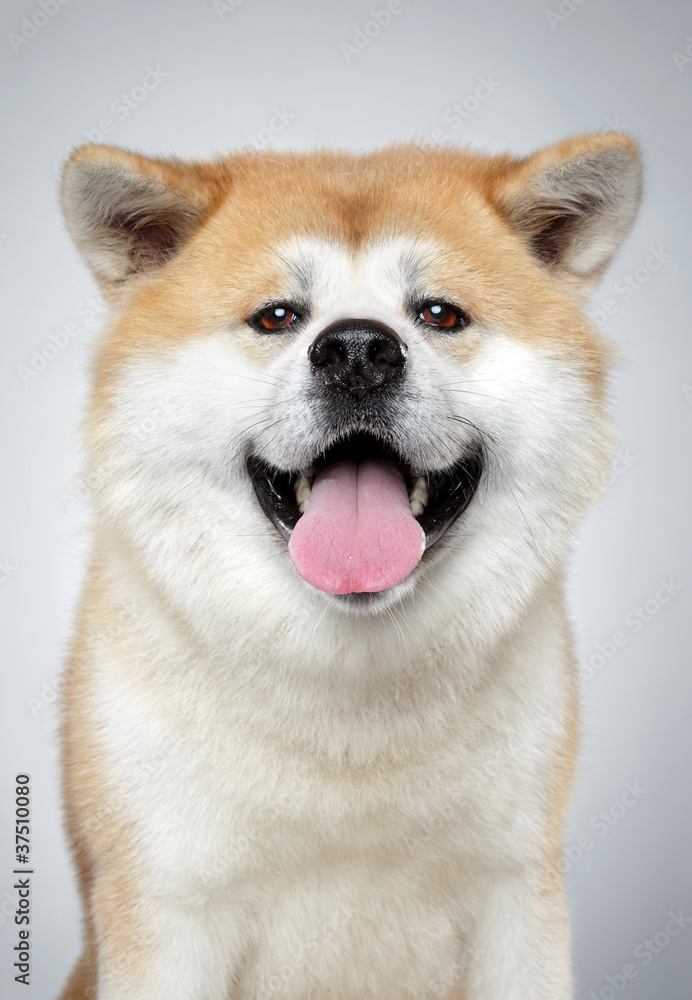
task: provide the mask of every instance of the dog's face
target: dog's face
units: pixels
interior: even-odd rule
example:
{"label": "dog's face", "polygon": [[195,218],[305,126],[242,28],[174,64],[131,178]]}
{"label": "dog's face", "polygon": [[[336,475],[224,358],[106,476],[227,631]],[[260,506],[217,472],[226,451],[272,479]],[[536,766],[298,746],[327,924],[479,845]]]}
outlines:
{"label": "dog's face", "polygon": [[304,638],[323,614],[330,621],[406,606],[408,616],[452,616],[482,642],[501,632],[542,582],[559,572],[574,525],[601,487],[607,465],[608,433],[603,409],[607,350],[581,313],[580,301],[601,275],[635,216],[641,173],[635,145],[625,136],[610,134],[570,141],[526,160],[399,147],[372,154],[240,155],[210,164],[167,163],[101,147],[84,147],[67,165],[63,194],[68,224],[116,311],[97,353],[88,439],[100,518],[128,545],[143,568],[200,634],[229,637],[248,611],[265,630],[292,628]]}

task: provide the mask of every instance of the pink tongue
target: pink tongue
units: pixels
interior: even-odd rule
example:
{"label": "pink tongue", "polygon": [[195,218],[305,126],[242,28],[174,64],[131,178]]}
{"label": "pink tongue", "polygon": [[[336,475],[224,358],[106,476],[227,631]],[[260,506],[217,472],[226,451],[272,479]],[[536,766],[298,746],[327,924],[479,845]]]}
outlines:
{"label": "pink tongue", "polygon": [[340,461],[321,470],[316,476],[307,510],[299,519],[289,540],[289,554],[298,573],[315,588],[331,593],[375,592],[395,586],[410,574],[421,558],[425,547],[425,533],[411,513],[407,489],[402,473],[390,462],[370,459],[362,462]]}

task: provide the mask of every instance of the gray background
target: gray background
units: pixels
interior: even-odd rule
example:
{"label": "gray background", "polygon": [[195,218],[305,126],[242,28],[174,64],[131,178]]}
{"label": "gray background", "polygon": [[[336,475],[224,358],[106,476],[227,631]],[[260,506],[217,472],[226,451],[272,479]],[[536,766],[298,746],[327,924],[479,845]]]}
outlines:
{"label": "gray background", "polygon": [[[10,568],[1,572],[3,764],[0,775],[0,902],[12,886],[12,784],[16,771],[33,775],[33,986],[13,983],[11,948],[16,939],[12,919],[0,915],[0,995],[54,998],[78,950],[79,910],[61,828],[56,761],[54,687],[84,566],[86,517],[80,491],[76,430],[85,392],[85,363],[97,323],[84,321],[95,289],[63,230],[57,206],[58,164],[106,117],[112,122],[104,141],[158,153],[205,156],[252,140],[302,149],[317,143],[360,149],[406,137],[429,138],[441,128],[450,140],[523,152],[580,132],[623,126],[642,142],[647,165],[647,198],[635,230],[594,298],[594,310],[611,301],[606,327],[626,358],[612,385],[621,452],[610,492],[580,538],[570,578],[570,595],[583,674],[584,746],[567,839],[578,998],[624,996],[629,1000],[688,1000],[692,994],[692,924],[666,943],[663,932],[670,910],[692,917],[690,800],[689,535],[692,362],[688,345],[690,298],[683,278],[689,267],[690,100],[692,81],[692,10],[687,2],[617,0],[478,2],[404,0],[389,24],[350,60],[341,48],[384,4],[236,0],[218,12],[211,0],[164,2],[70,0],[23,44],[11,41],[41,9],[37,0],[5,0],[0,18],[4,159],[0,209],[3,351],[0,368],[3,439],[0,555]],[[21,369],[72,321],[80,328],[35,377],[22,378]],[[456,126],[442,117],[453,104],[466,102],[466,119]],[[149,92],[136,90],[150,67],[161,70],[159,84]],[[657,934],[661,950],[648,961],[638,945]],[[663,605],[655,597],[661,579],[672,581],[673,596]],[[480,77],[492,79],[492,95],[473,102]],[[618,975],[630,963],[637,974],[618,992]],[[116,112],[121,94],[132,95],[134,110]],[[272,133],[275,108],[291,120]],[[621,646],[607,645],[616,631],[625,636]],[[627,783],[640,789],[636,800],[625,792]]]}

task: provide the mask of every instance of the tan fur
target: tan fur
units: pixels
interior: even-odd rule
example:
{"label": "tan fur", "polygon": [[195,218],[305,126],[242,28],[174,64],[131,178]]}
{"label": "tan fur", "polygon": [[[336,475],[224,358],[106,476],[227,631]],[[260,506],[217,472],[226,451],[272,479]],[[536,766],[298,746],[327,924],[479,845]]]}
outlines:
{"label": "tan fur", "polygon": [[[575,512],[596,494],[607,465],[609,438],[603,412],[611,348],[587,322],[578,300],[607,266],[609,227],[599,224],[592,188],[603,185],[604,199],[622,197],[620,235],[627,231],[639,196],[636,146],[628,136],[578,137],[524,159],[402,145],[362,155],[339,152],[235,154],[208,163],[156,160],[108,147],[86,147],[72,155],[62,191],[68,225],[113,307],[113,317],[96,351],[85,439],[93,469],[112,470],[115,437],[111,418],[130,369],[228,332],[234,350],[257,372],[267,371],[283,349],[281,337],[258,337],[244,322],[263,304],[282,297],[291,271],[280,249],[293,241],[318,240],[356,259],[370,248],[402,238],[434,248],[425,274],[432,294],[462,302],[472,321],[466,337],[430,340],[439,363],[463,372],[486,348],[486,330],[500,330],[507,340],[559,364],[583,386],[584,404],[598,428],[591,443],[584,495],[574,499]],[[85,905],[85,953],[62,994],[62,1000],[96,1000],[96,966],[130,982],[146,981],[150,951],[161,943],[150,925],[150,901],[139,887],[148,874],[143,858],[143,819],[128,808],[114,747],[122,735],[107,718],[109,677],[136,712],[160,722],[174,748],[208,725],[208,763],[225,759],[225,707],[217,666],[185,609],[176,605],[152,567],[161,542],[154,536],[146,559],[116,517],[115,474],[95,490],[98,517],[94,550],[65,687],[62,731],[64,792],[68,830]],[[511,710],[501,698],[504,663],[521,662],[532,677],[534,635],[558,649],[556,741],[542,783],[535,822],[539,856],[528,846],[521,863],[534,875],[547,920],[538,934],[542,951],[564,965],[569,935],[561,869],[563,827],[578,750],[578,710],[574,663],[564,604],[561,566],[551,565],[503,632],[479,627],[465,639],[469,664],[478,634],[478,676],[452,678],[449,689],[471,715],[467,731],[457,733],[450,703],[439,709],[441,722],[409,745],[392,726],[392,739],[365,749],[367,729],[358,719],[333,751],[318,743],[319,707],[301,735],[248,722],[248,744],[261,761],[277,759],[330,796],[336,788],[350,804],[406,784],[406,775],[422,774],[433,753],[492,751],[497,744],[511,766]],[[377,645],[377,636],[354,621],[352,642],[345,640],[335,619],[326,621],[315,648],[333,643],[339,663],[352,647],[362,649],[373,677],[361,676],[346,695],[328,675],[337,695],[366,701],[378,693],[380,667],[393,684],[395,710],[429,691],[424,670],[408,663],[403,682]],[[588,167],[580,210],[564,229],[541,215],[564,169]],[[276,593],[277,623],[264,648],[280,665],[284,636],[290,636],[289,596]],[[442,895],[454,865],[431,860],[428,877],[432,898]],[[129,763],[135,783],[156,792],[157,771],[146,758]],[[444,632],[425,650],[447,668],[453,641]],[[198,888],[199,899],[216,902],[224,872]],[[396,863],[386,847],[368,848],[380,873]],[[476,996],[450,983],[443,1000],[477,1000]],[[177,514],[177,493],[157,513],[163,523]],[[623,164],[633,172],[626,193],[613,178]],[[406,645],[391,628],[390,648],[404,661]],[[333,864],[341,849],[325,838],[324,861]],[[270,795],[275,776],[268,767],[258,794]],[[201,796],[202,780],[192,764],[186,779]],[[500,698],[490,726],[485,699]],[[184,538],[189,557],[205,549]],[[490,759],[489,783],[502,782]],[[270,822],[264,832],[271,844],[276,834]],[[179,904],[196,913],[196,898]],[[198,687],[186,686],[198,667]],[[517,702],[527,695],[517,681]],[[139,257],[136,241],[148,241]],[[424,622],[416,604],[410,614]]]}
{"label": "tan fur", "polygon": [[[432,153],[412,147],[397,147],[357,158],[342,153],[238,155],[217,162],[215,173],[208,166],[152,161],[146,172],[182,190],[213,215],[197,238],[152,281],[145,277],[131,290],[126,313],[111,331],[101,351],[95,373],[98,387],[106,383],[112,366],[136,352],[151,350],[162,336],[167,344],[241,320],[255,307],[258,288],[270,299],[279,285],[280,263],[270,248],[289,236],[315,234],[356,248],[375,237],[397,234],[424,235],[441,248],[434,270],[441,289],[463,295],[474,320],[501,325],[515,336],[545,345],[570,346],[597,384],[609,359],[609,349],[584,320],[576,321],[574,302],[526,254],[521,240],[505,225],[505,201],[532,173],[588,147],[586,140],[572,140],[525,162],[502,157],[487,158],[457,150]],[[630,137],[599,137],[598,146],[634,148]],[[75,164],[87,157],[99,160],[101,146],[76,152]],[[143,158],[134,156],[133,168],[141,169]],[[248,248],[246,234],[252,233],[252,248]],[[119,153],[125,164],[132,154]],[[204,323],[191,325],[192,316]]]}

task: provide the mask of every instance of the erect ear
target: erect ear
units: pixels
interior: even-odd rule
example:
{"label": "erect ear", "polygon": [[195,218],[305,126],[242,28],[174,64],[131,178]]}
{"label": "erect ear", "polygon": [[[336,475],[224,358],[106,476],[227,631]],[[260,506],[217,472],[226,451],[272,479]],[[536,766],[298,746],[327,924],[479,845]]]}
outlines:
{"label": "erect ear", "polygon": [[543,265],[581,294],[588,294],[598,281],[633,224],[641,198],[642,168],[638,145],[628,136],[621,133],[603,133],[571,139],[541,151],[526,159],[510,161],[503,166],[495,177],[493,199],[510,223],[524,238],[531,251]]}
{"label": "erect ear", "polygon": [[61,194],[64,217],[72,238],[106,294],[136,275],[153,271],[167,263],[219,202],[223,188],[223,165],[147,158],[138,154],[106,146],[90,145],[76,149],[64,168]]}

